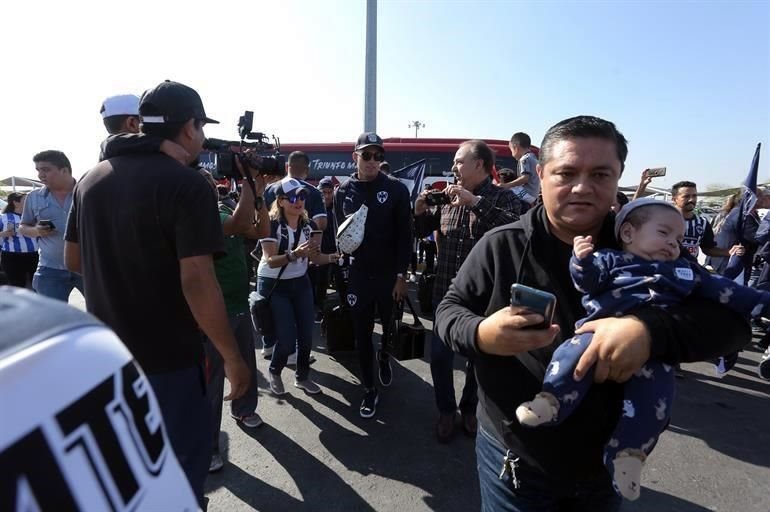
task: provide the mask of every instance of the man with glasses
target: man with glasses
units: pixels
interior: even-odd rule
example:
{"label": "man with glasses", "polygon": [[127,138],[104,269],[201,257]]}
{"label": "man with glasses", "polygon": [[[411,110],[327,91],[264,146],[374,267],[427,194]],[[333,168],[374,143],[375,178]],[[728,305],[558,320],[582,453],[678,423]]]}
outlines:
{"label": "man with glasses", "polygon": [[[479,140],[472,140],[461,143],[454,158],[452,169],[456,182],[444,189],[451,202],[438,208],[436,212],[425,219],[424,230],[438,233],[438,264],[432,297],[434,305],[438,305],[443,298],[461,266],[474,246],[486,232],[498,226],[514,222],[519,218],[522,203],[516,196],[492,183],[491,176],[495,161],[494,152],[487,144]],[[458,407],[454,386],[454,353],[434,331],[431,346],[431,371],[439,417],[436,427],[436,434],[439,441],[445,443],[449,442],[454,432]],[[475,437],[477,429],[476,407],[478,402],[477,389],[472,359],[468,358],[466,365],[466,378],[459,407],[461,413],[463,430],[469,437]],[[431,191],[426,189],[416,201],[414,215],[421,215],[426,212],[428,207],[425,199]]]}
{"label": "man with glasses", "polygon": [[[352,157],[357,166],[357,171],[337,189],[334,198],[334,211],[339,224],[365,204],[368,208],[364,239],[359,248],[352,253],[347,300],[353,311],[354,332],[359,354],[363,385],[366,390],[360,408],[360,416],[371,419],[375,414],[379,395],[374,383],[373,350],[372,336],[374,327],[375,306],[386,330],[392,315],[393,302],[402,300],[407,294],[405,275],[410,258],[412,237],[411,228],[411,208],[409,192],[399,181],[381,172],[379,166],[385,159],[383,140],[375,133],[370,132],[359,135]],[[387,388],[392,382],[392,370],[388,354],[381,350],[377,354],[380,383]],[[381,341],[387,339],[384,332]]]}

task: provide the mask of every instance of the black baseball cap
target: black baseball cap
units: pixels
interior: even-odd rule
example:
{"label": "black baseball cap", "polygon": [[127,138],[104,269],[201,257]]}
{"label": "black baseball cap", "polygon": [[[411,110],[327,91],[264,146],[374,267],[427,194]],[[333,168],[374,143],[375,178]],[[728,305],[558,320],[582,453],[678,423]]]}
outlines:
{"label": "black baseball cap", "polygon": [[355,147],[355,151],[358,151],[367,147],[373,146],[377,146],[384,151],[384,147],[382,139],[374,132],[364,132],[358,137],[357,142]]}
{"label": "black baseball cap", "polygon": [[219,124],[219,122],[207,117],[199,94],[192,88],[177,82],[166,80],[154,88],[145,92],[140,100],[139,113],[142,122],[148,124],[182,123],[191,119],[201,120],[209,124]]}

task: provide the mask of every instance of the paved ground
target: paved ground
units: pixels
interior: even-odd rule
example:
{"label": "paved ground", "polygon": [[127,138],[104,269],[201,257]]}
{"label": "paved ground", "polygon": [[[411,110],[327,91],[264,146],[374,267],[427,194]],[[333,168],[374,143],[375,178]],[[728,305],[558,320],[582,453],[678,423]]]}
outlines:
{"label": "paved ground", "polygon": [[[440,445],[432,437],[435,414],[428,358],[397,364],[393,386],[384,391],[376,420],[362,420],[358,415],[361,392],[356,378],[357,368],[353,355],[336,359],[325,355],[323,339],[317,335],[314,341],[314,377],[323,389],[323,394],[311,397],[291,386],[291,374],[284,372],[290,395],[278,400],[269,393],[264,377],[268,362],[258,359],[260,396],[258,410],[266,424],[256,430],[241,429],[226,415],[221,434],[227,460],[224,470],[210,477],[206,486],[210,511],[420,511],[465,512],[479,509],[473,441],[459,434],[450,445]],[[703,512],[770,512],[770,401],[770,383],[755,378],[759,352],[754,345],[743,352],[736,368],[721,380],[714,377],[712,366],[705,363],[684,365],[687,377],[680,381],[671,428],[664,434],[648,464],[641,500],[625,506],[623,511]],[[455,382],[459,394],[463,379],[458,360]],[[74,292],[71,302],[82,307],[82,298]]]}

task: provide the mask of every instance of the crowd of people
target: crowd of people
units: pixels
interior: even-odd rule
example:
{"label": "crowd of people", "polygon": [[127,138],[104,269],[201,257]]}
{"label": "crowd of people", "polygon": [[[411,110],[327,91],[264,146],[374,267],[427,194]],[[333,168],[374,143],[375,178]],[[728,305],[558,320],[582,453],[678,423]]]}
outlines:
{"label": "crowd of people", "polygon": [[[230,401],[230,415],[245,428],[259,428],[256,353],[269,360],[268,387],[275,397],[288,393],[281,373],[293,365],[295,389],[313,396],[323,391],[311,375],[314,322],[323,317],[330,281],[351,314],[362,387],[358,415],[371,419],[393,379],[393,359],[385,347],[395,306],[407,297],[418,249],[425,250],[435,325],[429,348],[437,417],[434,433],[440,443],[449,443],[458,427],[475,440],[483,510],[619,510],[622,498],[637,499],[643,465],[670,418],[676,364],[711,359],[724,374],[751,338],[749,318],[761,323],[770,299],[770,263],[766,263],[753,291],[747,284],[756,257],[770,262],[770,217],[760,221],[756,210],[770,206],[770,195],[760,192],[753,208],[729,207],[712,224],[697,213],[697,185],[686,180],[673,185],[671,203],[642,197],[651,178],[644,173],[633,201],[617,191],[628,151],[626,140],[612,122],[586,115],[563,120],[547,130],[537,154],[527,133],[517,131],[509,141],[518,168],[496,170],[494,152],[480,139],[460,143],[453,161],[454,182],[443,189],[440,205],[428,199],[437,192],[426,187],[412,203],[409,189],[390,175],[383,141],[375,132],[361,133],[351,150],[357,171],[338,185],[330,178],[308,183],[309,157],[300,151],[288,155],[285,177],[269,177],[237,158],[234,162],[243,179],[240,187],[218,185],[196,162],[205,140],[204,125],[211,124],[197,91],[168,80],[138,96],[122,95],[105,99],[101,112],[109,137],[102,143],[99,163],[76,181],[64,152],[45,150],[32,158],[43,187],[26,195],[12,193],[0,219],[1,262],[12,283],[65,302],[75,287],[84,294],[87,309],[115,331],[143,368],[157,397],[172,445],[201,504],[206,475],[224,467],[218,440],[224,401]],[[512,303],[513,284],[553,294],[554,316]],[[347,255],[338,250],[337,229],[365,206],[366,222],[357,248]],[[459,403],[454,391],[454,355],[465,358],[465,381]],[[770,379],[770,354],[760,362],[760,376]],[[374,328],[378,317],[384,332],[375,346]],[[704,267],[696,261],[701,250],[709,258]]]}

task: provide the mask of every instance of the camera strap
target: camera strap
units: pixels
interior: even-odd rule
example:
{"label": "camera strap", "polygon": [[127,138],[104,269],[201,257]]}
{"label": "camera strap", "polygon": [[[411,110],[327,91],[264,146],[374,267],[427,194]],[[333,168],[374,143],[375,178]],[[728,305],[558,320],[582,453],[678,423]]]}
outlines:
{"label": "camera strap", "polygon": [[260,205],[258,200],[258,196],[256,192],[256,188],[254,179],[250,172],[246,172],[245,179],[252,192],[254,199],[254,210],[256,211],[259,209]]}
{"label": "camera strap", "polygon": [[[265,299],[269,302],[270,298],[275,290],[280,281],[280,279],[289,264],[289,263],[282,266],[270,291]],[[300,222],[296,231],[294,237],[293,245],[291,250],[293,251],[297,248],[302,231],[303,226],[302,222]],[[282,222],[278,225],[278,229],[285,228],[288,238],[289,229],[288,225]],[[285,254],[286,251],[280,252],[280,236],[279,238],[279,250],[278,255]]]}

